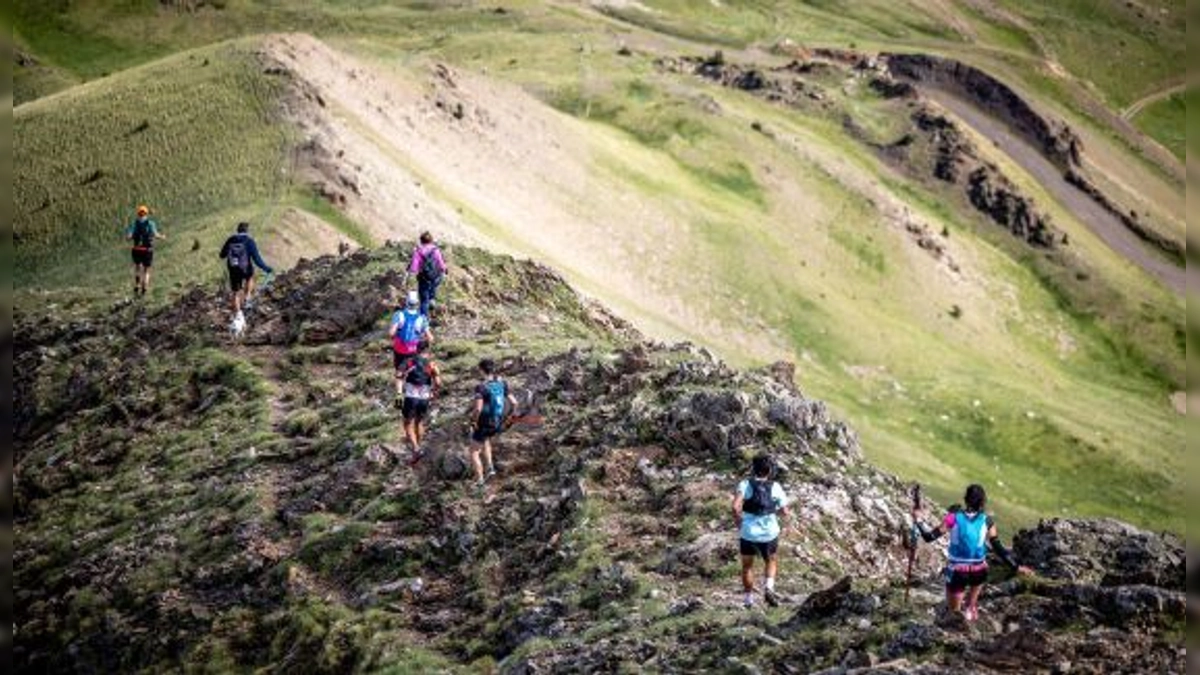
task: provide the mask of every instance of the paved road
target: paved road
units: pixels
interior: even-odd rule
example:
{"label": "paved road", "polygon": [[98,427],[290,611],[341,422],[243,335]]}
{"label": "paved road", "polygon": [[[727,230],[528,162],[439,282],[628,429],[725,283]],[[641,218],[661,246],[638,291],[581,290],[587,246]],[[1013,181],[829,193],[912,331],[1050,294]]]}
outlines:
{"label": "paved road", "polygon": [[1044,157],[1041,152],[1015,133],[1009,126],[960,97],[941,89],[919,85],[922,92],[958,117],[981,134],[994,141],[999,148],[1043,186],[1051,196],[1116,252],[1142,269],[1181,296],[1186,288],[1186,269],[1174,264],[1146,245],[1117,218],[1106,210],[1085,193],[1066,181],[1061,171]]}

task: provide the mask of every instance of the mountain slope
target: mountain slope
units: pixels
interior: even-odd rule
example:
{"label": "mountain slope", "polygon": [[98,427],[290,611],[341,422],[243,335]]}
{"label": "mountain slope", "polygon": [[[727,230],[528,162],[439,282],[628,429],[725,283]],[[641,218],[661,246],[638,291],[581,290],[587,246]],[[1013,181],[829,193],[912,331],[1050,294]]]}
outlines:
{"label": "mountain slope", "polygon": [[[864,461],[854,432],[796,389],[788,363],[757,372],[736,371],[693,345],[650,343],[599,306],[583,300],[547,268],[457,246],[437,346],[446,376],[425,458],[415,468],[400,464],[383,317],[403,280],[396,266],[409,250],[390,247],[301,263],[261,296],[243,344],[222,337],[221,298],[198,289],[154,312],[130,305],[69,319],[53,311],[16,317],[16,553],[16,672],[74,669],[300,669],[313,672],[450,670],[518,672],[632,668],[729,669],[757,663],[789,672],[904,658],[891,667],[920,672],[1020,668],[1066,660],[1081,669],[1116,667],[1182,668],[1183,568],[1182,542],[1110,522],[1053,521],[1017,537],[1016,552],[1046,578],[1000,585],[985,601],[986,617],[974,631],[934,615],[941,557],[930,546],[920,550],[911,605],[897,586],[906,560],[904,484]],[[789,605],[750,612],[740,609],[727,496],[749,456],[762,450],[780,458],[780,479],[796,500],[798,531],[787,532],[780,589]],[[473,365],[483,356],[497,358],[520,400],[540,400],[544,426],[515,426],[499,440],[500,476],[481,494],[467,488],[462,419],[475,378]],[[854,579],[816,593],[847,574]]]}
{"label": "mountain slope", "polygon": [[[99,135],[94,90],[136,97],[141,83],[177,69],[193,77],[178,65],[225,53],[252,90],[264,91],[257,126],[237,126],[248,139],[208,147],[262,148],[238,155],[250,168],[244,174],[191,171],[191,160],[171,161],[162,176],[186,175],[190,189],[177,192],[173,180],[146,183],[172,235],[160,256],[159,273],[166,282],[220,275],[212,248],[235,219],[254,219],[272,261],[333,249],[337,240],[380,241],[432,229],[448,240],[480,244],[545,260],[655,336],[701,341],[737,363],[759,363],[799,353],[801,382],[857,421],[870,456],[909,476],[937,466],[936,490],[944,499],[976,475],[1002,476],[1010,514],[1031,522],[1037,512],[1119,513],[1140,523],[1176,523],[1182,426],[1168,400],[1182,374],[1175,338],[1179,301],[1143,278],[983,141],[972,142],[981,161],[996,163],[1071,242],[1050,261],[1008,234],[959,191],[929,176],[934,158],[922,148],[897,168],[878,148],[908,134],[933,151],[935,134],[919,129],[909,99],[879,95],[852,66],[824,58],[795,80],[813,94],[784,106],[671,69],[657,53],[593,52],[591,76],[558,73],[527,89],[414,56],[397,65],[393,51],[353,57],[302,34],[232,44],[155,64],[18,108],[18,153],[41,189],[62,190],[61,204],[83,211],[122,201],[124,181],[96,180],[80,188],[30,147],[51,142],[42,118],[80,121],[75,174],[90,166],[85,140]],[[40,253],[40,240],[72,241],[66,219],[22,211],[17,226],[19,254],[38,268],[38,285],[97,283],[97,260],[113,280],[126,273],[120,248],[105,249],[97,223],[90,250]],[[203,142],[205,126],[170,126],[180,146]],[[569,53],[571,43],[554,40],[545,47]],[[154,116],[148,130],[172,123]],[[94,203],[71,197],[82,190]]]}

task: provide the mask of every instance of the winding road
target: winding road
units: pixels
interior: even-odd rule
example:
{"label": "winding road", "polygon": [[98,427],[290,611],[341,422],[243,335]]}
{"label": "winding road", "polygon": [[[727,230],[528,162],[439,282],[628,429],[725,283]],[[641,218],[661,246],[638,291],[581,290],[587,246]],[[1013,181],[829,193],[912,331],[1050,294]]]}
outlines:
{"label": "winding road", "polygon": [[1088,195],[1066,181],[1061,170],[1044,157],[1042,153],[1004,123],[965,99],[943,89],[918,84],[922,93],[952,113],[973,129],[994,142],[996,146],[1040,183],[1046,191],[1078,220],[1092,231],[1113,250],[1148,273],[1176,293],[1182,295],[1186,289],[1186,269],[1176,265],[1148,247],[1116,217],[1101,206]]}

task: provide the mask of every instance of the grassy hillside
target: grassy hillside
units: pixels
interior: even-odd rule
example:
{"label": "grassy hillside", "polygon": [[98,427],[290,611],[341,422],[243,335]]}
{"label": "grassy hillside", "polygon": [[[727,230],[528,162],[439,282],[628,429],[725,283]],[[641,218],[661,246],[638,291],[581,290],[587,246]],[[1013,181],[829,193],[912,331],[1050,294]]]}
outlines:
{"label": "grassy hillside", "polygon": [[1167,148],[1182,162],[1186,160],[1186,146],[1187,136],[1185,126],[1188,99],[1195,105],[1197,97],[1194,89],[1192,92],[1175,94],[1150,104],[1141,110],[1134,119],[1135,124],[1145,133]]}
{"label": "grassy hillside", "polygon": [[[1167,398],[1182,382],[1182,304],[1115,255],[1009,162],[1006,169],[1069,236],[1083,267],[1055,267],[998,230],[937,184],[900,174],[845,130],[849,118],[878,143],[893,142],[908,125],[905,103],[881,98],[848,74],[814,75],[811,107],[791,110],[656,67],[657,55],[694,52],[684,39],[734,47],[789,38],[970,48],[971,23],[947,26],[945,12],[876,3],[842,13],[821,2],[775,7],[723,2],[720,34],[699,27],[702,11],[688,4],[654,3],[659,12],[518,4],[502,13],[469,5],[438,10],[382,4],[304,12],[295,5],[232,4],[192,16],[161,10],[90,10],[55,16],[95,39],[141,25],[147,52],[117,49],[108,68],[141,60],[177,35],[182,43],[259,27],[317,27],[380,74],[370,93],[395,91],[397,111],[408,98],[429,97],[428,63],[444,61],[520,85],[539,100],[492,98],[480,104],[501,128],[535,129],[537,141],[473,146],[451,121],[442,140],[460,154],[418,153],[404,126],[332,96],[329,115],[362,132],[386,162],[415,176],[476,230],[513,250],[560,267],[580,287],[662,336],[691,338],[744,365],[788,355],[797,361],[800,386],[833,403],[862,433],[867,455],[902,474],[927,480],[947,502],[972,479],[992,483],[1005,514],[1027,522],[1047,513],[1116,514],[1140,523],[1176,527],[1180,524],[1182,424]],[[17,108],[18,289],[122,286],[128,269],[117,222],[140,200],[154,205],[168,234],[161,271],[167,284],[219,276],[212,248],[235,219],[267,220],[290,204],[310,212],[353,238],[364,238],[352,219],[314,199],[286,170],[292,138],[271,112],[280,81],[262,75],[253,42],[235,42],[173,56]],[[960,267],[956,273],[917,246],[897,214],[907,210],[929,227]],[[543,167],[506,158],[552,143],[571,147],[570,164]],[[321,79],[346,92],[362,69],[338,61]],[[36,21],[22,34],[40,51],[69,49],[38,33]],[[512,208],[550,204],[552,217]],[[456,89],[468,97],[478,89],[465,80]],[[584,177],[576,188],[555,174]],[[1013,37],[1010,49],[1037,49]],[[442,128],[424,117],[423,133]]]}
{"label": "grassy hillside", "polygon": [[168,238],[160,244],[161,255],[190,261],[186,264],[162,265],[166,284],[208,278],[218,270],[213,248],[239,218],[262,222],[287,186],[290,148],[287,131],[275,119],[276,84],[262,74],[247,44],[231,43],[189,52],[18,107],[15,113],[15,242],[19,259],[14,273],[17,287],[107,286],[126,276],[129,256],[121,235],[137,203],[149,204]]}

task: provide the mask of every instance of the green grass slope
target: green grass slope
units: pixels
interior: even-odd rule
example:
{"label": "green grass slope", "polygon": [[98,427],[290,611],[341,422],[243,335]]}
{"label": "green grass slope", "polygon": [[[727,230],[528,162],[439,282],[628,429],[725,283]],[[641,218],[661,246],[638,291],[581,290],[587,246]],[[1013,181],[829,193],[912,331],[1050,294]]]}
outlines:
{"label": "green grass slope", "polygon": [[[381,69],[409,73],[436,59],[518,83],[556,109],[585,151],[589,181],[648,209],[656,220],[605,220],[615,262],[602,274],[576,267],[578,242],[556,247],[525,232],[522,221],[482,223],[518,251],[560,266],[578,285],[658,333],[696,339],[738,363],[755,363],[787,353],[798,360],[800,385],[834,404],[862,433],[867,454],[891,469],[926,481],[948,502],[968,481],[987,480],[1013,515],[1026,522],[1049,513],[1114,514],[1145,525],[1179,527],[1183,427],[1167,396],[1181,385],[1181,304],[1123,262],[1011,166],[1015,179],[1049,210],[1088,262],[1092,281],[1042,264],[945,192],[896,173],[845,132],[842,115],[850,115],[883,143],[903,129],[904,108],[840,77],[821,83],[828,107],[794,112],[654,67],[655,53],[683,50],[678,36],[736,45],[790,34],[798,15],[845,25],[837,38],[881,34],[882,28],[863,29],[870,8],[835,21],[832,8],[810,3],[789,10],[730,2],[721,36],[692,35],[699,22],[689,7],[664,4],[662,14],[608,12],[608,21],[585,9],[519,5],[503,14],[470,5],[437,11],[369,4],[360,10],[327,9],[345,45]],[[256,69],[251,43],[233,43],[182,54],[19,107],[17,111],[18,201],[17,288],[102,285],[128,272],[117,219],[139,200],[155,205],[169,234],[163,257],[199,262],[165,269],[169,283],[219,274],[211,247],[234,219],[257,219],[286,203],[297,204],[330,222],[341,220],[280,179],[288,135],[270,116],[274,86]],[[884,204],[910,209],[940,233],[966,273],[956,276],[930,258],[884,212]],[[888,40],[965,44],[938,25],[938,13],[891,10],[912,24]],[[253,21],[299,21],[287,3]],[[620,57],[615,47],[625,41],[655,49]],[[227,15],[211,12],[212,35],[226,30]],[[772,34],[762,19],[778,11],[784,23]],[[183,22],[184,18],[154,13],[153,22]],[[143,168],[130,158],[146,155],[156,163]],[[193,97],[197,85],[212,88],[209,97]]]}
{"label": "green grass slope", "polygon": [[1181,162],[1185,161],[1187,136],[1185,127],[1188,101],[1195,105],[1198,101],[1195,89],[1188,92],[1175,94],[1150,104],[1141,110],[1134,118],[1135,124],[1144,132],[1172,152]]}
{"label": "green grass slope", "polygon": [[[14,277],[17,288],[105,285],[126,272],[129,256],[121,235],[137,203],[149,204],[168,238],[159,245],[165,255],[202,256],[204,261],[172,267],[166,282],[195,280],[203,269],[216,270],[213,246],[238,218],[262,220],[270,196],[276,199],[287,180],[289,133],[273,119],[277,86],[261,73],[248,44],[233,43],[192,51],[23,105],[15,110],[14,238],[18,259]],[[192,252],[194,240],[200,243],[200,251]]]}

